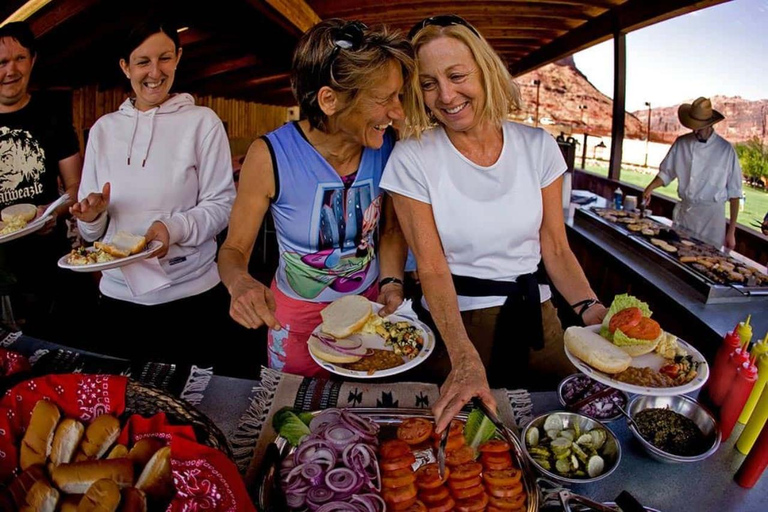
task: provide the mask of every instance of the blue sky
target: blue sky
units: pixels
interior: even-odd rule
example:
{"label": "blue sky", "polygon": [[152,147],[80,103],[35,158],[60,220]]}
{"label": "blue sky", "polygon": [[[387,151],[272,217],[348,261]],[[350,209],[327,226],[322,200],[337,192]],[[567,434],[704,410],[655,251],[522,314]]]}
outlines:
{"label": "blue sky", "polygon": [[[768,0],[734,0],[660,23],[629,33],[626,38],[627,56],[627,111],[633,111],[645,108],[644,103],[650,100],[652,107],[672,106],[696,97],[717,95],[738,96],[751,100],[768,99]],[[613,96],[613,40],[574,54],[576,65],[598,89],[609,96]]]}

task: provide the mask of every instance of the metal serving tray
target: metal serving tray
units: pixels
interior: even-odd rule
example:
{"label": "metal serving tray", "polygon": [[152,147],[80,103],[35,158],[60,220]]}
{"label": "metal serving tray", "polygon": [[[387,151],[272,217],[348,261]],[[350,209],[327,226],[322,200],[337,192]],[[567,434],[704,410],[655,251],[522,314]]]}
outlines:
{"label": "metal serving tray", "polygon": [[[285,504],[285,499],[279,484],[279,463],[296,449],[279,435],[268,450],[260,472],[255,483],[257,487],[252,494],[258,509],[263,512],[275,511],[286,512],[287,508]],[[397,426],[406,418],[419,417],[434,420],[431,411],[422,409],[354,408],[351,412],[368,418],[381,426],[380,440],[394,438]],[[535,473],[524,454],[517,434],[507,427],[511,439],[516,442],[512,447],[511,453],[515,463],[523,472],[522,480],[527,496],[527,505],[526,512],[538,512],[541,499]],[[415,452],[417,466],[436,461],[435,451],[431,448]],[[456,418],[466,422],[468,414],[462,411]],[[502,439],[504,435],[497,429],[497,438]],[[316,411],[312,414],[318,414],[323,411]]]}

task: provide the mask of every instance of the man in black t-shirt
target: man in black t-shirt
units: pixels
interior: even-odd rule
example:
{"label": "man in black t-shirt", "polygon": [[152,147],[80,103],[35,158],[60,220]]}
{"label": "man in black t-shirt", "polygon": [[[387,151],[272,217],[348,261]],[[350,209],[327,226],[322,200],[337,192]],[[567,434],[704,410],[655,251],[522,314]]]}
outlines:
{"label": "man in black t-shirt", "polygon": [[0,245],[0,295],[11,295],[15,318],[26,322],[22,327],[26,333],[35,335],[36,321],[40,326],[50,321],[56,295],[64,296],[62,276],[56,266],[56,261],[68,250],[63,219],[68,213],[68,207],[76,201],[82,167],[78,141],[71,123],[63,121],[54,111],[36,97],[32,98],[28,89],[30,77],[36,58],[35,39],[26,23],[10,23],[0,27],[0,209],[19,203],[30,203],[38,206],[38,215],[60,196],[60,185],[70,196],[71,200],[56,209],[50,221],[39,231]]}

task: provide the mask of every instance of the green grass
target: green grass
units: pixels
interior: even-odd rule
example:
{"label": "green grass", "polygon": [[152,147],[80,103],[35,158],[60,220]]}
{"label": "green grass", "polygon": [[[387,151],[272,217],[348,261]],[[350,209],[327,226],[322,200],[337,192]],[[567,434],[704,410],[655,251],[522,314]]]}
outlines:
{"label": "green grass", "polygon": [[[759,231],[763,218],[768,210],[768,192],[744,185],[743,189],[746,196],[746,200],[743,211],[739,212],[738,223],[745,227]],[[655,176],[655,173],[644,173],[631,169],[621,168],[621,181],[643,188],[647,186]],[[671,198],[679,199],[677,192],[677,180],[668,185],[657,189],[654,191]],[[607,177],[609,169],[599,166],[587,165],[587,170]],[[725,208],[726,217],[730,215],[728,204]]]}

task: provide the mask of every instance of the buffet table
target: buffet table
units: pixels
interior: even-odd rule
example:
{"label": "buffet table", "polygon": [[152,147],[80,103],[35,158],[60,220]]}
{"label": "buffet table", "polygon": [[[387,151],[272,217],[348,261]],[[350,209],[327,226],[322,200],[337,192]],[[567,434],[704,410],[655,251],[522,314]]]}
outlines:
{"label": "buffet table", "polygon": [[[722,444],[719,450],[707,460],[691,464],[662,464],[648,457],[633,437],[622,419],[606,424],[619,438],[622,448],[622,460],[613,475],[593,484],[575,486],[572,490],[602,501],[611,501],[623,490],[628,490],[646,505],[665,512],[680,511],[711,511],[756,512],[765,510],[768,493],[768,477],[764,476],[752,490],[743,489],[734,482],[732,477],[744,458],[733,447],[742,427],[737,426],[734,435]],[[231,443],[238,434],[240,419],[250,407],[258,381],[239,379],[212,375],[203,389],[197,389],[197,408],[215,422]],[[8,348],[30,356],[41,350],[69,349],[55,344],[21,336],[6,344]],[[561,409],[555,392],[532,393],[534,416],[550,411]]]}

